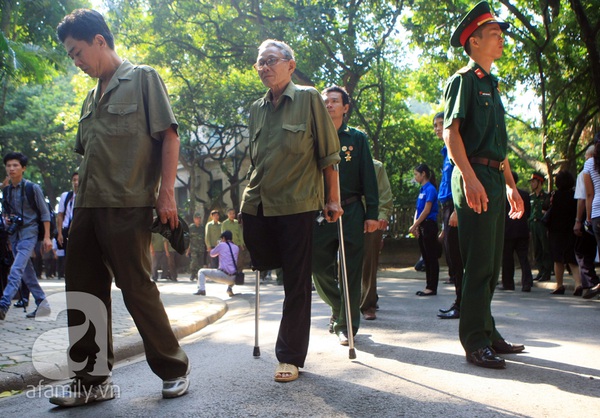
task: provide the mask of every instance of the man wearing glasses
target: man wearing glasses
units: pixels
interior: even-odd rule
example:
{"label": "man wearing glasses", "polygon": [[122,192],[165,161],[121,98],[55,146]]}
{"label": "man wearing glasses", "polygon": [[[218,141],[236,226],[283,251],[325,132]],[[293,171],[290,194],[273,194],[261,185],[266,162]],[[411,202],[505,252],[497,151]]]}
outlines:
{"label": "man wearing glasses", "polygon": [[263,84],[270,90],[251,106],[249,124],[251,164],[248,175],[249,183],[244,191],[242,204],[244,240],[251,256],[253,268],[261,271],[282,268],[285,297],[282,318],[276,345],[276,355],[279,362],[274,377],[276,381],[285,382],[297,379],[299,366],[303,368],[308,349],[311,314],[311,264],[313,227],[317,210],[324,209],[328,222],[335,222],[343,212],[341,208],[338,187],[338,174],[334,167],[340,160],[337,133],[318,91],[311,87],[296,86],[291,80],[296,64],[293,50],[283,42],[268,39],[259,46],[256,68]]}

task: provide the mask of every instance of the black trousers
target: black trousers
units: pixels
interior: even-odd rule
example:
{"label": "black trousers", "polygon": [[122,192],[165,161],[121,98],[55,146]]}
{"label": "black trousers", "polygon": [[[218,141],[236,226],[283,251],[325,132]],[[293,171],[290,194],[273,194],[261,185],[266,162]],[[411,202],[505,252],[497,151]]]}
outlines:
{"label": "black trousers", "polygon": [[442,216],[444,231],[444,249],[446,256],[446,260],[449,268],[450,276],[455,279],[455,291],[456,295],[455,306],[460,309],[460,305],[462,296],[462,285],[464,270],[459,244],[458,227],[451,227],[449,224],[450,215],[454,212],[454,205],[452,199],[448,202],[444,203],[442,211]]}
{"label": "black trousers", "polygon": [[284,292],[283,312],[276,344],[276,355],[279,362],[292,364],[303,368],[307,354],[310,334],[312,285],[311,280],[311,267],[313,228],[316,216],[316,212],[308,212],[290,215],[265,217],[261,205],[256,216],[243,213],[243,228],[244,240],[250,253],[253,269],[262,271],[282,268]]}
{"label": "black trousers", "polygon": [[435,221],[426,219],[419,226],[419,236],[418,241],[422,256],[425,263],[426,273],[426,288],[435,292],[437,292],[438,282],[439,284],[439,267],[438,254],[439,250],[438,235],[438,227]]}
{"label": "black trousers", "polygon": [[515,290],[514,274],[515,270],[514,253],[516,253],[522,270],[522,288],[531,288],[533,285],[533,280],[530,263],[528,258],[529,248],[529,237],[509,238],[505,238],[503,250],[502,273],[502,283],[505,290]]}

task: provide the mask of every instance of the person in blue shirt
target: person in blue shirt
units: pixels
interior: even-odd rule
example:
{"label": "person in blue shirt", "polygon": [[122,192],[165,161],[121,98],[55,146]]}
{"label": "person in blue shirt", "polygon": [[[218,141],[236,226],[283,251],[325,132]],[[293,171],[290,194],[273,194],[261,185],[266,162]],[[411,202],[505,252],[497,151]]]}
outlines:
{"label": "person in blue shirt", "polygon": [[[442,208],[442,217],[443,227],[440,236],[443,241],[444,250],[450,278],[449,282],[455,284],[456,299],[452,306],[448,309],[441,309],[437,316],[441,319],[456,319],[460,317],[460,305],[462,288],[463,266],[459,245],[458,232],[458,223],[456,211],[454,209],[451,186],[451,180],[454,166],[449,158],[447,147],[444,145],[441,150],[443,158],[442,174],[438,194],[438,199]],[[436,136],[443,142],[443,131],[444,113],[440,112],[434,116],[433,124]]]}
{"label": "person in blue shirt", "polygon": [[439,267],[438,256],[439,252],[437,216],[438,212],[438,194],[435,186],[432,182],[433,180],[430,168],[425,164],[419,164],[414,170],[414,180],[421,185],[416,205],[415,219],[413,224],[408,231],[418,238],[419,245],[426,267],[426,290],[416,292],[416,296],[432,296],[437,294],[437,289],[439,278]]}

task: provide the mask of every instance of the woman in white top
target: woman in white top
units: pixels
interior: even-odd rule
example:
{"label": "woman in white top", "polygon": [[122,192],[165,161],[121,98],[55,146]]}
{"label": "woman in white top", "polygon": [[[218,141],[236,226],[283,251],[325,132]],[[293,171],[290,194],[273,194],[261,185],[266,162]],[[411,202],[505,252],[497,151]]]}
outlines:
{"label": "woman in white top", "polygon": [[[586,191],[586,228],[592,227],[599,249],[600,247],[600,132],[597,132],[594,138],[595,150],[594,157],[586,160],[583,171],[583,175]],[[600,285],[597,285],[590,290],[593,292],[598,292]]]}

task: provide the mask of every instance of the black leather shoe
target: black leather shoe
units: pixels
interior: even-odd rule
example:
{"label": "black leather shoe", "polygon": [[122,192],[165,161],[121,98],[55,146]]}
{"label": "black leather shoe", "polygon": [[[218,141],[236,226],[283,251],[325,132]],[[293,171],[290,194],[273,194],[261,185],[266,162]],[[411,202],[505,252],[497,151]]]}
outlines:
{"label": "black leather shoe", "polygon": [[456,305],[454,303],[450,308],[446,309],[439,309],[439,312],[442,313],[447,313],[455,309],[457,309]]}
{"label": "black leather shoe", "polygon": [[600,294],[600,285],[597,285],[593,287],[585,290],[582,296],[585,299],[590,299],[597,295],[599,292]]}
{"label": "black leather shoe", "polygon": [[550,277],[541,277],[537,280],[540,282],[550,281]]}
{"label": "black leather shoe", "polygon": [[521,344],[513,344],[502,339],[502,340],[493,341],[492,346],[493,350],[497,353],[504,354],[512,354],[519,353],[525,350],[525,346]]}
{"label": "black leather shoe", "polygon": [[480,367],[497,369],[501,369],[506,367],[505,360],[501,357],[497,356],[494,352],[490,347],[484,347],[470,353],[465,356],[468,362]]}
{"label": "black leather shoe", "polygon": [[460,318],[460,311],[457,309],[452,309],[449,311],[444,313],[440,313],[436,315],[441,319],[456,319]]}
{"label": "black leather shoe", "polygon": [[434,296],[438,293],[437,292],[433,291],[430,292],[418,291],[416,293],[417,296]]}
{"label": "black leather shoe", "polygon": [[522,292],[531,292],[531,286],[523,286],[522,288]]}
{"label": "black leather shoe", "polygon": [[192,295],[197,295],[206,296],[206,291],[204,290],[198,290]]}
{"label": "black leather shoe", "polygon": [[13,306],[19,308],[29,307],[28,306],[28,301],[27,301],[23,299],[19,299]]}

